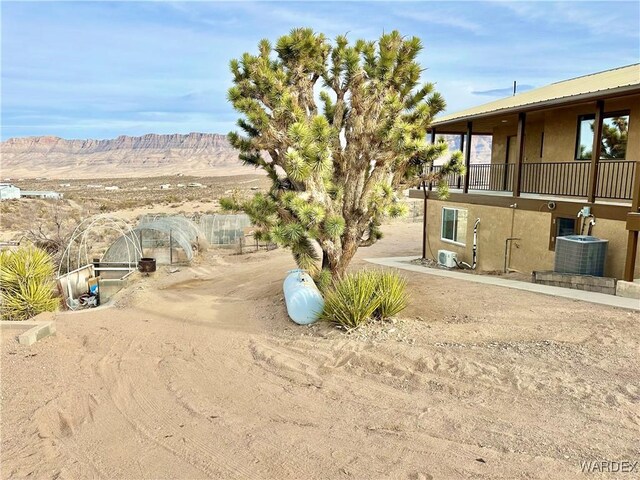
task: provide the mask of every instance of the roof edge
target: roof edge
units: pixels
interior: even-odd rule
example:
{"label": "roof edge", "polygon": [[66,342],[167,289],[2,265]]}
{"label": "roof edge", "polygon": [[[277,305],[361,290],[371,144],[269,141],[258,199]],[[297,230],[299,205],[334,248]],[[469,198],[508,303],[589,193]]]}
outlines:
{"label": "roof edge", "polygon": [[513,113],[549,108],[583,102],[583,101],[601,99],[618,95],[626,95],[636,93],[640,93],[640,84],[633,84],[619,87],[613,89],[603,90],[558,98],[516,106],[504,108],[476,114],[457,117],[438,122],[437,119],[431,123],[431,127],[436,127],[454,124],[459,122]]}
{"label": "roof edge", "polygon": [[549,85],[557,85],[562,83],[602,74],[604,73],[613,72],[619,70],[625,69],[631,67],[640,66],[640,62],[634,63],[600,71],[577,76],[571,78],[550,83]]}

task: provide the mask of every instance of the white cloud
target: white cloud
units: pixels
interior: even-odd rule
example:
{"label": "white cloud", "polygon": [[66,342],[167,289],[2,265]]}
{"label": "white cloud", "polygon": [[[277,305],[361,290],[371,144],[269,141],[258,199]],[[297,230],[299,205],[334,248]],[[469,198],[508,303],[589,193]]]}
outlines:
{"label": "white cloud", "polygon": [[480,23],[463,18],[458,11],[454,16],[449,12],[442,12],[436,11],[430,6],[426,12],[397,10],[393,12],[395,16],[427,24],[439,25],[469,32],[478,35],[487,33],[485,26]]}
{"label": "white cloud", "polygon": [[608,35],[615,28],[616,34],[636,38],[640,37],[640,26],[639,11],[630,16],[627,9],[621,10],[616,10],[616,4],[638,5],[637,2],[587,2],[583,1],[563,2],[541,1],[533,3],[529,2],[495,1],[494,4],[502,6],[518,16],[526,20],[581,29],[587,29],[589,35],[596,33],[600,35]]}

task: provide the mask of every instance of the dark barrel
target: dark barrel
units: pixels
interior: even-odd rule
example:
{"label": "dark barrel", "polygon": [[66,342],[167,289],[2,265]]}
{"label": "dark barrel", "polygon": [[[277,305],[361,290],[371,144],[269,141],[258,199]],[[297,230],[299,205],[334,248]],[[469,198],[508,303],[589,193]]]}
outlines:
{"label": "dark barrel", "polygon": [[141,258],[138,263],[138,268],[140,272],[145,273],[152,273],[156,271],[156,259],[154,258]]}

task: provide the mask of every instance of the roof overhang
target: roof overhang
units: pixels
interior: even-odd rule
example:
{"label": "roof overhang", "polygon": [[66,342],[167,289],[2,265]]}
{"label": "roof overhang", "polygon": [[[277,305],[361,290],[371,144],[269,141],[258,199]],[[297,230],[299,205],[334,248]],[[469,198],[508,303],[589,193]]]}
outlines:
{"label": "roof overhang", "polygon": [[516,119],[519,113],[540,112],[551,109],[580,105],[602,100],[640,94],[640,63],[588,75],[555,83],[520,93],[511,97],[504,98],[436,118],[432,125],[438,133],[466,133],[468,126],[468,122],[473,122],[472,129],[474,133],[488,133],[502,123],[508,123]]}
{"label": "roof overhang", "polygon": [[640,94],[640,85],[632,85],[606,91],[594,92],[544,101],[471,115],[462,116],[442,121],[434,121],[431,126],[439,133],[446,134],[466,133],[467,123],[471,121],[475,124],[473,130],[475,134],[491,134],[491,127],[503,123],[508,123],[521,112],[527,113],[583,104],[603,100],[631,95]]}

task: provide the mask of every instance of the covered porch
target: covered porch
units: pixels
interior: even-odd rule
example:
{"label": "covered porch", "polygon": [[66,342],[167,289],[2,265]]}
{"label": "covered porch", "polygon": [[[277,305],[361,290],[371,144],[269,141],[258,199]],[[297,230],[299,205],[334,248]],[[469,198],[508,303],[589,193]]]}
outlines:
{"label": "covered porch", "polygon": [[[592,167],[591,163],[547,162],[527,162],[520,165],[519,195],[568,197],[589,201],[591,195],[590,186],[591,171]],[[513,195],[515,163],[486,163],[484,164],[470,164],[466,166],[466,175],[448,175],[446,181],[451,191],[459,193],[484,193]],[[638,162],[629,160],[601,160],[597,165],[595,189],[593,193],[594,201],[603,201],[630,204],[633,198],[633,188]],[[435,165],[432,169],[433,173],[441,170],[441,166]],[[427,184],[428,190],[433,190],[434,184]]]}
{"label": "covered porch", "polygon": [[[441,135],[455,135],[463,153],[465,175],[449,175],[445,180],[451,192],[450,201],[544,211],[545,205],[552,201],[561,211],[573,211],[577,205],[588,206],[603,218],[621,221],[628,233],[624,279],[632,282],[635,268],[640,222],[640,89],[637,78],[638,64],[609,72],[582,77],[551,85],[442,117],[434,122],[429,133],[432,143]],[[486,158],[481,162],[473,161],[472,154],[475,135],[492,137],[490,159]],[[412,193],[412,197],[435,198],[435,185],[427,183]],[[429,168],[435,173],[443,167],[436,164]]]}

